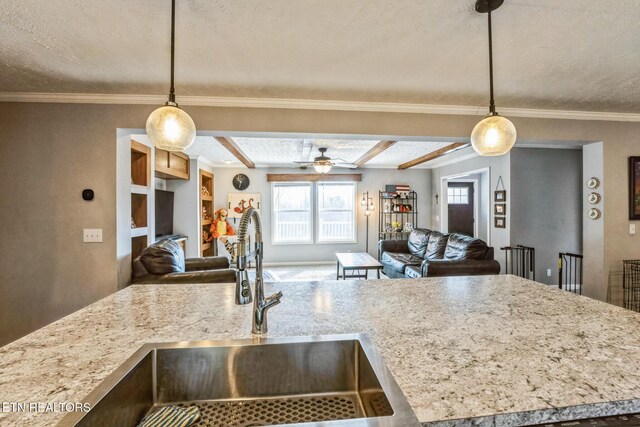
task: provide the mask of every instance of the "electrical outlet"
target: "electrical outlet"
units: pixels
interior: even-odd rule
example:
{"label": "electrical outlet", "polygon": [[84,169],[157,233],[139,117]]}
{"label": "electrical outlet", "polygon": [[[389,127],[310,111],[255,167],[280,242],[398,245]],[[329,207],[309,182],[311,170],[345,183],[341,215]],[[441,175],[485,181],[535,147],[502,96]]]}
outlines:
{"label": "electrical outlet", "polygon": [[635,235],[636,233],[636,225],[634,224],[629,224],[629,234],[631,235]]}
{"label": "electrical outlet", "polygon": [[100,229],[84,229],[83,242],[88,243],[99,243],[103,242],[102,231],[104,230]]}
{"label": "electrical outlet", "polygon": [[551,277],[552,273],[551,269],[547,269],[546,273],[547,277]]}

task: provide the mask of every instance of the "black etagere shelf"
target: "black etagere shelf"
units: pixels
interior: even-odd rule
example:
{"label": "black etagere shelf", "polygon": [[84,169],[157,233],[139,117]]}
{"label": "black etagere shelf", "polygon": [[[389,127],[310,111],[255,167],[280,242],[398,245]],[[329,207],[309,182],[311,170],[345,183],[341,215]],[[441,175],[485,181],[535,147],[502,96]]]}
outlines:
{"label": "black etagere shelf", "polygon": [[[417,205],[417,195],[415,191],[404,193],[405,197],[401,197],[397,194],[379,191],[379,225],[378,227],[380,240],[406,240],[411,230],[417,228],[417,220],[418,216]],[[393,222],[400,223],[399,227],[393,227]]]}

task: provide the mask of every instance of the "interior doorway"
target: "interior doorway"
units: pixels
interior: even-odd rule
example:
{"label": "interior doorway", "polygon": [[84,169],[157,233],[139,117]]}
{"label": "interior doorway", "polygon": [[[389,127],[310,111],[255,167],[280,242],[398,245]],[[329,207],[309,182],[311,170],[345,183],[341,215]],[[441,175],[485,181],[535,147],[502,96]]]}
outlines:
{"label": "interior doorway", "polygon": [[[438,214],[436,220],[439,224],[438,230],[444,233],[459,232],[482,240],[491,245],[490,209],[491,205],[490,200],[491,167],[485,167],[440,177],[440,198]],[[452,185],[451,199],[454,203],[462,201],[465,190],[454,189],[459,184],[463,184],[468,188],[472,188],[472,192],[466,191],[467,203],[464,207],[460,206],[452,207],[451,216],[455,223],[450,225],[449,195],[450,191],[448,186]],[[461,215],[466,218],[459,226],[455,217]],[[468,212],[470,208],[472,212],[472,220]],[[463,212],[457,212],[461,207]],[[473,195],[469,201],[469,194]]]}
{"label": "interior doorway", "polygon": [[448,232],[461,234],[476,238],[476,200],[475,193],[476,181],[449,181],[447,184],[447,214]]}

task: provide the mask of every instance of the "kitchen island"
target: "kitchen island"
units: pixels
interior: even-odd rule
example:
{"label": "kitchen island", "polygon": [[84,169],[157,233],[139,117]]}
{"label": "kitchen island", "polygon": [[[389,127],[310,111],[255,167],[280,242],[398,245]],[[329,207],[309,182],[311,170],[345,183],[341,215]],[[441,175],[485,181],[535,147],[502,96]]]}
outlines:
{"label": "kitchen island", "polygon": [[[282,303],[269,311],[269,336],[288,336],[369,333],[420,421],[429,426],[512,426],[640,411],[640,314],[513,276],[478,276],[407,280],[288,282],[266,284],[267,293],[283,290]],[[251,306],[234,305],[234,284],[196,285],[137,285],[126,288],[0,349],[0,402],[45,403],[82,402],[83,398],[142,345],[149,342],[212,340],[251,337]],[[25,412],[0,412],[0,425],[52,426],[64,416],[64,412]]]}

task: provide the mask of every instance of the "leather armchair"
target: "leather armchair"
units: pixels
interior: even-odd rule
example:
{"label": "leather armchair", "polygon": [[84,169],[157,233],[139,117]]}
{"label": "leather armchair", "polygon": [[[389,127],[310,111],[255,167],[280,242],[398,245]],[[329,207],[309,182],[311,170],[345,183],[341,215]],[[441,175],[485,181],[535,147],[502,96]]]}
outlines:
{"label": "leather armchair", "polygon": [[138,258],[133,262],[133,284],[178,284],[201,283],[234,283],[236,279],[236,270],[229,268],[229,260],[223,256],[185,259],[182,249],[178,244],[170,240],[164,240],[155,243],[146,248]]}

